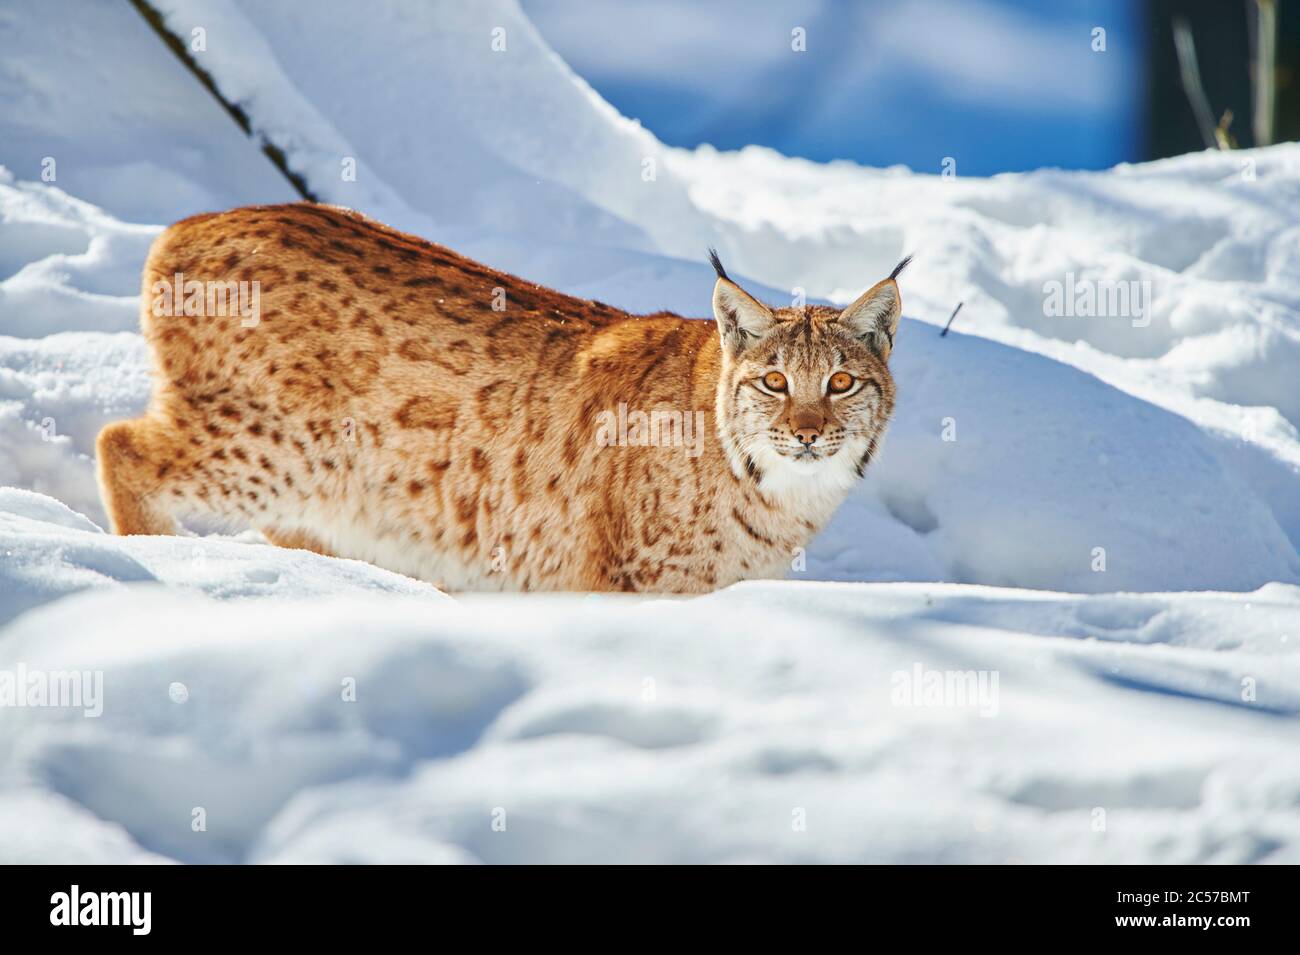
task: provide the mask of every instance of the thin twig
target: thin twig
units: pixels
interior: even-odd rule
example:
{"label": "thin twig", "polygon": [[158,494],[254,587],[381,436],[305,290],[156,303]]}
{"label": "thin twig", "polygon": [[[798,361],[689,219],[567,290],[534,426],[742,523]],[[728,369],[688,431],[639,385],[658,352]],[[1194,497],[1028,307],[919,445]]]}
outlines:
{"label": "thin twig", "polygon": [[131,0],[132,4],[163,42],[219,103],[247,136],[259,140],[263,152],[302,198],[312,202],[319,201],[308,187],[303,177],[289,168],[283,150],[259,132],[255,132],[249,117],[241,107],[226,100],[219,91],[211,75],[199,65],[191,55],[183,40],[168,28],[159,12],[146,0]]}
{"label": "thin twig", "polygon": [[1173,37],[1180,68],[1181,81],[1191,105],[1206,148],[1223,148],[1216,134],[1216,126],[1211,108],[1203,87],[1200,75],[1192,32],[1187,20],[1181,16],[1173,19]]}
{"label": "thin twig", "polygon": [[946,337],[947,334],[955,318],[960,311],[964,303],[960,301],[954,309],[943,329],[940,337]]}
{"label": "thin twig", "polygon": [[1226,109],[1220,119],[1215,132],[1218,149],[1227,150],[1235,149],[1237,145],[1235,139],[1229,131],[1234,117],[1231,109]]}
{"label": "thin twig", "polygon": [[1277,34],[1277,11],[1275,0],[1254,0],[1255,16],[1252,21],[1253,97],[1252,122],[1254,143],[1256,147],[1269,145],[1273,143],[1276,81],[1275,69]]}

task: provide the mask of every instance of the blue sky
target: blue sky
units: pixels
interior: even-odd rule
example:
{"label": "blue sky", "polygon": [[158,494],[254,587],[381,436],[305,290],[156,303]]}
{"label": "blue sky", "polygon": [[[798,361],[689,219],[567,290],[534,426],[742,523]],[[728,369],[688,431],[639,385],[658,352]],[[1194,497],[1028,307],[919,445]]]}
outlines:
{"label": "blue sky", "polygon": [[[1141,5],[1125,0],[792,0],[762,4],[751,0],[601,0],[523,0],[523,5],[549,43],[616,108],[643,123],[668,144],[736,149],[753,142],[815,160],[848,159],[875,167],[902,163],[916,170],[938,172],[946,156],[954,158],[958,174],[982,175],[1042,167],[1099,168],[1141,158],[1143,97]],[[807,51],[792,51],[792,31],[802,28]],[[1093,30],[1105,29],[1106,51],[1093,51]]]}

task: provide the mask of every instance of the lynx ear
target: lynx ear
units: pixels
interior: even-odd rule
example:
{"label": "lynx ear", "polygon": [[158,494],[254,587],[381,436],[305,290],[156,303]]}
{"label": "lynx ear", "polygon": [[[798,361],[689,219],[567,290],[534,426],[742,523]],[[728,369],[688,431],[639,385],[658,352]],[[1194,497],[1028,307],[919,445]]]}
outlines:
{"label": "lynx ear", "polygon": [[894,270],[888,278],[876,284],[843,310],[837,319],[883,360],[888,360],[901,316],[901,297],[896,278],[911,260],[909,255]]}
{"label": "lynx ear", "polygon": [[715,250],[710,249],[710,261],[718,275],[713,295],[712,306],[724,349],[734,357],[740,354],[751,344],[771,329],[776,320],[769,308],[755,299],[729,279]]}

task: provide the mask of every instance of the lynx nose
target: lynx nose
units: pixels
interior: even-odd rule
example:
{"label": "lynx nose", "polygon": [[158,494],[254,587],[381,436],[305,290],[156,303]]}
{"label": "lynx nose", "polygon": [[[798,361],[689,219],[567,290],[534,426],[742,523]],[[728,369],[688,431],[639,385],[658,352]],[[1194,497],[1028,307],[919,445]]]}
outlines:
{"label": "lynx nose", "polygon": [[791,413],[788,419],[788,424],[794,437],[802,444],[805,449],[810,447],[820,435],[825,422],[824,417],[814,411],[803,410]]}

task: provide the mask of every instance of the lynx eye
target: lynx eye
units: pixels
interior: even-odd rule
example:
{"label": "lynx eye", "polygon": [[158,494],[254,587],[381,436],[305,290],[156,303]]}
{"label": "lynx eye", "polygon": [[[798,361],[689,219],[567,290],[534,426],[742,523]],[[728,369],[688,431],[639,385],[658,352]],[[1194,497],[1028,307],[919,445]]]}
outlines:
{"label": "lynx eye", "polygon": [[786,377],[780,372],[772,371],[765,374],[763,378],[763,384],[770,390],[776,392],[785,392],[787,388],[787,382]]}
{"label": "lynx eye", "polygon": [[837,372],[831,376],[828,386],[828,390],[832,393],[843,393],[848,391],[852,387],[855,382],[853,376],[846,372]]}

